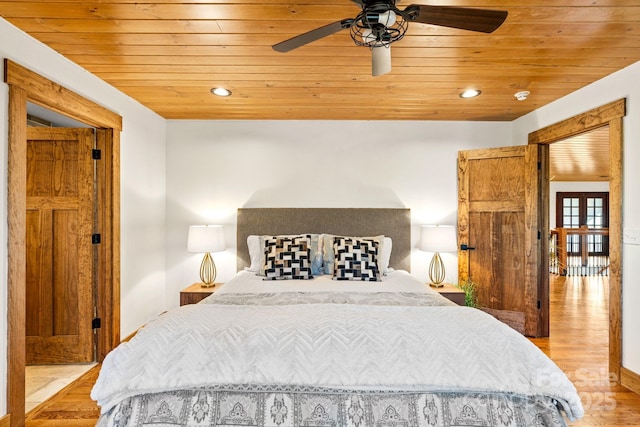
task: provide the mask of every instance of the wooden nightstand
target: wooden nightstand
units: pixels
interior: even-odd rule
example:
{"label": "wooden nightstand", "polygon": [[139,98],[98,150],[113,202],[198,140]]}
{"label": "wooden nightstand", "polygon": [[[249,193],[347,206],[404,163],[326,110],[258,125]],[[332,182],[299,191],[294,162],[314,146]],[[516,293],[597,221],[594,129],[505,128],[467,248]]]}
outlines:
{"label": "wooden nightstand", "polygon": [[222,283],[216,283],[214,287],[208,287],[206,288],[201,286],[201,283],[195,283],[180,292],[180,306],[191,304],[195,304],[199,302],[212,294],[222,286]]}
{"label": "wooden nightstand", "polygon": [[461,289],[448,283],[444,283],[442,287],[430,287],[439,293],[443,296],[455,303],[462,306],[465,306],[465,292]]}

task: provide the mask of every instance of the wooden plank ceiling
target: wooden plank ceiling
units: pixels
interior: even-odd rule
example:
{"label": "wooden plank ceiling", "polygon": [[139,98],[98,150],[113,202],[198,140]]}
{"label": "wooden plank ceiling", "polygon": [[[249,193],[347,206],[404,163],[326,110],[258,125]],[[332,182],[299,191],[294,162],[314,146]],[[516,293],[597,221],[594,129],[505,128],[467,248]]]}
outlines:
{"label": "wooden plank ceiling", "polygon": [[[270,46],[299,34],[342,19],[355,17],[361,8],[351,0],[297,0],[291,3],[279,0],[95,0],[90,2],[75,0],[0,1],[0,15],[6,20],[168,119],[476,120],[510,121],[640,60],[640,3],[636,0],[439,0],[415,0],[418,4],[443,5],[508,10],[508,18],[494,33],[486,34],[410,22],[406,37],[392,45],[392,73],[372,78],[370,50],[353,45],[348,29],[287,53],[276,53]],[[483,93],[475,99],[460,99],[459,92],[469,88],[479,88]],[[232,96],[223,98],[212,95],[210,89],[219,85],[232,90]],[[513,94],[524,89],[532,92],[526,101],[517,101]],[[412,3],[408,1],[397,4],[401,10]]]}
{"label": "wooden plank ceiling", "polygon": [[605,126],[600,128],[559,141],[550,145],[550,167],[549,176],[551,181],[583,181],[587,182],[602,181],[609,181],[610,176],[609,165],[609,127]]}

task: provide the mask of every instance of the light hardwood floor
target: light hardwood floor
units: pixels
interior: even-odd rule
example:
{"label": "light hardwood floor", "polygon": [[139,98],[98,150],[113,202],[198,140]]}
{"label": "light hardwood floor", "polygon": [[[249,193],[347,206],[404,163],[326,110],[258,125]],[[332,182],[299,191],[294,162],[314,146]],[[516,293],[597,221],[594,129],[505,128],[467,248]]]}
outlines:
{"label": "light hardwood floor", "polygon": [[25,401],[25,407],[27,412],[36,407],[54,395],[69,384],[76,380],[97,364],[88,362],[87,364],[39,365],[26,366],[25,373],[26,380],[25,389],[26,398]]}
{"label": "light hardwood floor", "polygon": [[[608,375],[608,282],[606,278],[586,278],[580,277],[568,278],[552,276],[550,302],[551,315],[550,338],[531,340],[556,362],[572,379],[581,395],[586,411],[585,418],[576,422],[569,422],[570,426],[591,427],[599,426],[624,427],[640,426],[640,396],[610,382]],[[77,427],[94,426],[99,414],[99,409],[89,397],[90,390],[97,377],[99,370],[97,366],[53,398],[39,406],[27,416],[26,427]]]}
{"label": "light hardwood floor", "polygon": [[552,275],[550,282],[550,337],[543,339],[532,339],[573,381],[580,394],[585,410],[584,419],[568,424],[574,426],[613,426],[618,427],[629,426],[640,427],[640,396],[611,381],[608,374],[608,332],[609,328],[608,311],[608,279],[604,277],[583,277],[577,276],[565,277]]}
{"label": "light hardwood floor", "polygon": [[40,405],[26,415],[25,427],[84,427],[95,426],[100,412],[98,407],[90,397],[90,391],[98,376],[100,365],[96,365],[95,367],[47,401]]}

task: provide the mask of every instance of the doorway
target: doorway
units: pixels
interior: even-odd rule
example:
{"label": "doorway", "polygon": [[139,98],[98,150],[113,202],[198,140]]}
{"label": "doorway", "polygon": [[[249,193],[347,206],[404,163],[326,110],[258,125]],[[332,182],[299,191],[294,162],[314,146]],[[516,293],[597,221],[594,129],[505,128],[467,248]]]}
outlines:
{"label": "doorway", "polygon": [[[621,292],[622,284],[621,276],[622,266],[622,181],[623,127],[622,120],[626,112],[625,105],[626,99],[621,99],[600,107],[530,133],[528,139],[529,144],[537,144],[541,147],[542,157],[541,164],[544,171],[546,192],[545,197],[549,201],[549,146],[565,139],[580,135],[586,132],[607,127],[609,147],[608,151],[609,189],[609,249],[610,253],[609,286],[609,371],[615,378],[620,379],[622,364],[622,339],[621,320],[622,296]],[[540,267],[548,271],[549,259],[549,251],[545,250]],[[549,209],[542,213],[548,223]]]}
{"label": "doorway", "polygon": [[98,207],[95,201],[95,161],[91,155],[95,145],[95,130],[82,124],[28,102],[27,111],[27,178],[26,289],[26,334],[25,413],[34,408],[95,365],[95,335],[91,325],[95,308],[94,285],[94,264],[104,261],[95,256],[91,238]]}
{"label": "doorway", "polygon": [[7,411],[10,415],[10,426],[15,427],[24,425],[25,405],[25,348],[26,318],[25,301],[26,265],[25,261],[27,220],[26,207],[27,123],[27,104],[30,102],[96,128],[96,145],[101,152],[102,161],[98,163],[96,173],[104,177],[98,186],[96,199],[100,207],[96,225],[102,236],[98,250],[104,262],[99,264],[95,271],[98,285],[96,293],[98,315],[101,319],[97,342],[97,359],[102,360],[106,354],[120,342],[119,308],[119,237],[120,233],[119,210],[119,137],[122,126],[121,117],[91,101],[5,58],[5,81],[9,86],[8,211],[8,354],[8,374]]}

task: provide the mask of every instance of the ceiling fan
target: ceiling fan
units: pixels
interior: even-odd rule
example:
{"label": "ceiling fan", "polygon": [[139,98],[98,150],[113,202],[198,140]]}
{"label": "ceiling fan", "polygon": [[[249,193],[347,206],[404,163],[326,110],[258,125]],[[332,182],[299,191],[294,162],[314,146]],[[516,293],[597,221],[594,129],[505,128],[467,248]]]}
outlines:
{"label": "ceiling fan", "polygon": [[347,18],[310,31],[276,44],[272,46],[274,50],[284,53],[345,29],[349,29],[352,38],[356,45],[369,47],[372,52],[372,75],[377,76],[385,74],[391,71],[391,58],[390,47],[393,42],[402,39],[408,27],[408,21],[486,33],[491,33],[503,23],[507,16],[507,11],[444,6],[433,6],[412,4],[401,10],[396,7],[396,0],[352,0],[363,9],[355,18]]}

